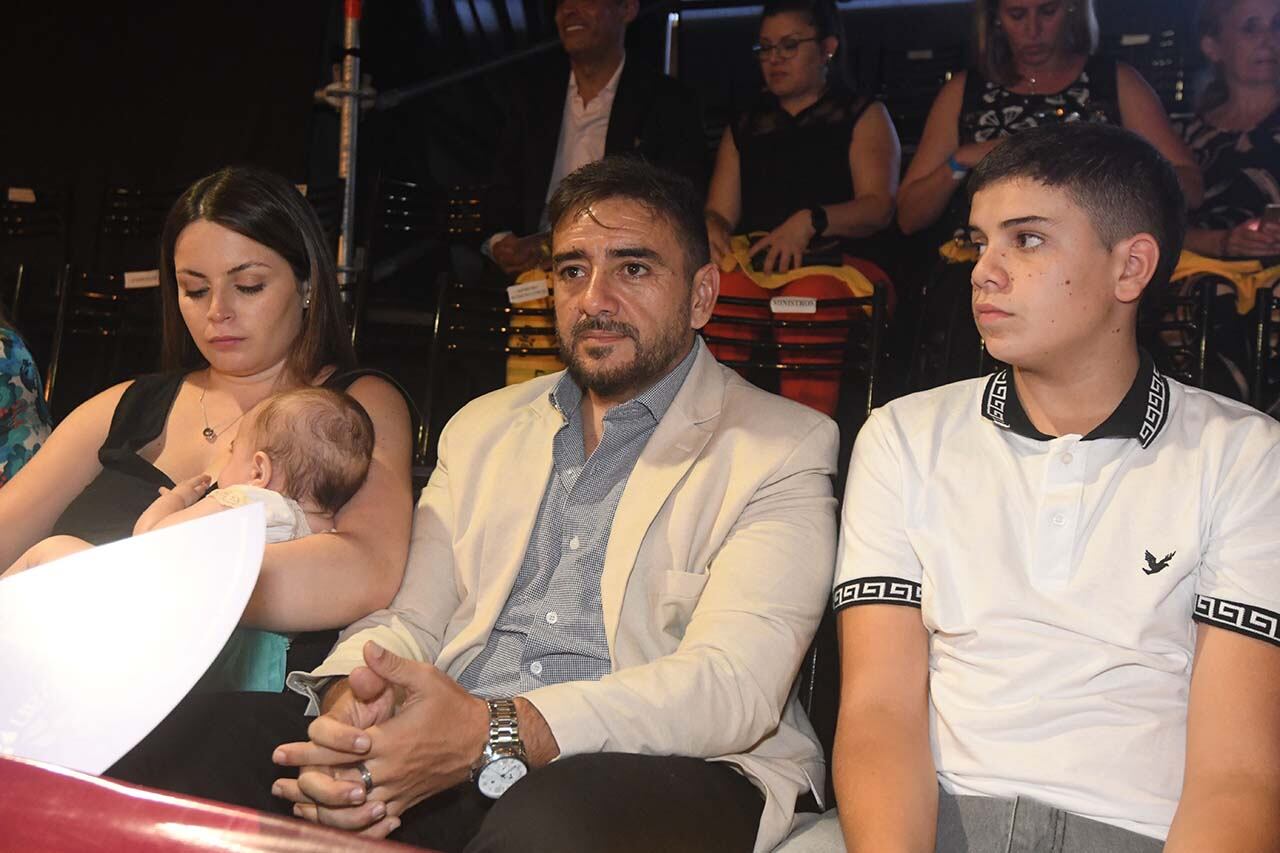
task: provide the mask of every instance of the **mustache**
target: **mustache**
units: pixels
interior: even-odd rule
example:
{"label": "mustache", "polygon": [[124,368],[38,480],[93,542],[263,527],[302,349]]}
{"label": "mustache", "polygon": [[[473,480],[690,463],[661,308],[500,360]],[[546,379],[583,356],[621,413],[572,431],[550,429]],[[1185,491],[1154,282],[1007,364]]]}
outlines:
{"label": "mustache", "polygon": [[604,318],[584,317],[576,323],[571,331],[571,339],[576,341],[579,336],[585,332],[598,331],[625,336],[634,340],[638,340],[638,333],[634,326],[620,321]]}

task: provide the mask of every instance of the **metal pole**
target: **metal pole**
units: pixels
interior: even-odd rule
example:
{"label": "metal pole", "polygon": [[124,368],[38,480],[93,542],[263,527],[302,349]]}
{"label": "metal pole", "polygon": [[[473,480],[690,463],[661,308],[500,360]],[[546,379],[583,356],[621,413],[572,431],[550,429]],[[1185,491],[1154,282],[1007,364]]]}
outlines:
{"label": "metal pole", "polygon": [[344,40],[340,118],[339,176],[344,180],[343,203],[337,262],[339,283],[345,298],[350,298],[350,290],[356,278],[354,263],[354,242],[357,144],[360,104],[360,43],[359,26],[361,15],[361,0],[344,0]]}

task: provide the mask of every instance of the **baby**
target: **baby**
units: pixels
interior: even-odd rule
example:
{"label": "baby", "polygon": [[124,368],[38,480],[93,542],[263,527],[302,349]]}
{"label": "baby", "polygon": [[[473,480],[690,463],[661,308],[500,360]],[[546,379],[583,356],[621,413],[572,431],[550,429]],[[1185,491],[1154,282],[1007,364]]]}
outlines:
{"label": "baby", "polygon": [[[255,502],[265,505],[267,544],[282,542],[317,533],[332,532],[335,514],[362,487],[370,464],[374,440],[372,423],[363,408],[345,393],[316,386],[275,394],[246,412],[226,462],[218,474],[218,488],[208,492],[212,477],[202,474],[160,491],[160,496],[135,522],[135,535]],[[202,689],[281,691],[289,638],[276,633],[240,628],[235,633],[202,681]],[[0,578],[91,547],[88,542],[69,536],[55,536],[34,545]]]}

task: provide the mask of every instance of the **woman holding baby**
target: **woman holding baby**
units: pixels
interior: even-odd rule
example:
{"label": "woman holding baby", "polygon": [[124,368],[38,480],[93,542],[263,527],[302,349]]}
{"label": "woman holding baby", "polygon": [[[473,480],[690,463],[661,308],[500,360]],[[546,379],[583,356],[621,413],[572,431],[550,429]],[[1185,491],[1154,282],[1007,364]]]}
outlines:
{"label": "woman holding baby", "polygon": [[259,581],[244,616],[244,623],[288,632],[340,627],[387,604],[398,588],[408,549],[411,509],[409,410],[397,388],[379,377],[353,375],[354,357],[344,326],[333,264],[314,213],[293,186],[272,173],[229,167],[196,183],[177,201],[163,228],[161,265],[166,373],[143,377],[103,391],[70,414],[43,448],[0,494],[0,565],[9,565],[31,545],[52,533],[73,535],[99,544],[128,536],[161,487],[170,488],[203,475],[216,480],[245,413],[275,392],[321,384],[346,390],[368,412],[376,433],[371,463],[364,484],[334,516],[334,535],[305,537],[267,547]]}
{"label": "woman holding baby", "polygon": [[[305,535],[267,545],[258,581],[241,624],[289,634],[341,627],[388,604],[399,587],[409,545],[411,517],[411,431],[408,407],[395,385],[357,370],[343,320],[334,267],[314,213],[294,186],[274,174],[250,168],[226,168],[191,185],[171,210],[162,234],[161,267],[166,372],[139,378],[105,390],[72,412],[28,464],[0,493],[0,568],[7,566],[40,540],[57,533],[100,544],[126,537],[164,490],[196,498],[229,467],[232,445],[252,409],[275,394],[318,385],[345,392],[366,412],[374,432],[367,475],[342,506],[320,507],[310,495],[290,494],[276,459],[276,478],[260,485],[285,492],[307,512],[323,512],[325,535]],[[327,651],[327,643],[308,645],[301,637],[290,651],[290,668],[307,668]],[[317,454],[325,449],[321,430],[310,446]],[[249,482],[237,468],[236,483]]]}

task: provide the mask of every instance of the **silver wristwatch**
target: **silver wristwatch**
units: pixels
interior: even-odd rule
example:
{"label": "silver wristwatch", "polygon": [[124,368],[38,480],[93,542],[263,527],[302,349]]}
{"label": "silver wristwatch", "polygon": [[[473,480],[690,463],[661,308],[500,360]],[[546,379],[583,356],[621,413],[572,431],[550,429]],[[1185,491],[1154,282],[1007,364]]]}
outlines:
{"label": "silver wristwatch", "polygon": [[497,799],[528,772],[526,753],[519,736],[518,723],[514,699],[486,699],[489,711],[489,736],[487,744],[473,769],[473,777],[480,792],[490,798]]}

